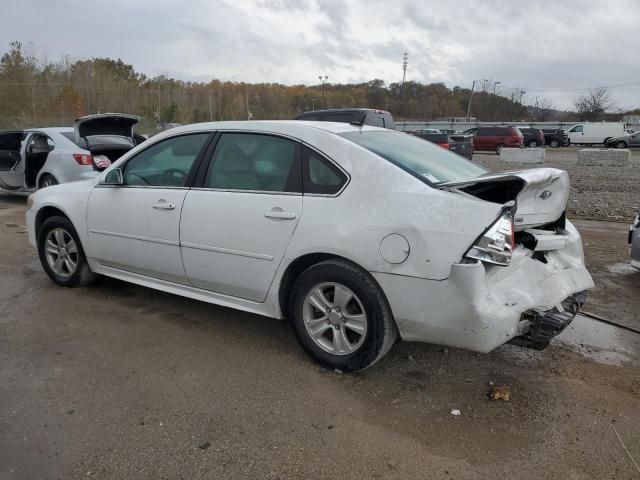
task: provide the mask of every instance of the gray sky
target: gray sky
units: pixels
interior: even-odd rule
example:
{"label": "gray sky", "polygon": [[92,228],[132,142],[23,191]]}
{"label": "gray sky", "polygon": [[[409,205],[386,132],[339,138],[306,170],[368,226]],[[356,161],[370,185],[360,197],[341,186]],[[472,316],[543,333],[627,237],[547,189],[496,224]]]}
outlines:
{"label": "gray sky", "polygon": [[501,82],[500,87],[520,87],[527,92],[524,103],[535,104],[535,97],[547,98],[560,108],[570,107],[579,91],[548,91],[634,83],[638,85],[609,89],[616,105],[623,108],[640,107],[640,63],[637,59],[640,43],[640,0],[470,0],[387,0],[236,0],[101,0],[23,0],[4,5],[0,42],[4,51],[12,40],[35,43],[37,54],[56,62],[64,53],[78,59],[99,56],[118,57],[149,76],[165,75],[186,80],[208,80],[212,78],[250,82],[317,83],[318,74],[329,75],[329,82],[357,82],[381,77],[387,84],[401,80],[402,53],[409,52],[407,79],[470,87],[473,79],[486,78]]}

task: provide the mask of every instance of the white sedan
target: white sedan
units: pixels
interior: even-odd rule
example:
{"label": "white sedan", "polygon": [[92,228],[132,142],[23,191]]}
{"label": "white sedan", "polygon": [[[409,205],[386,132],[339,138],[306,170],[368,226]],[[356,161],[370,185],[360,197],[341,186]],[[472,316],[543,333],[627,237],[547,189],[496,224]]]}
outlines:
{"label": "white sedan", "polygon": [[566,171],[539,169],[495,175],[461,157],[411,135],[386,129],[337,123],[297,121],[250,121],[194,124],[163,132],[128,152],[94,180],[59,185],[36,192],[28,200],[27,222],[30,242],[37,247],[42,266],[53,282],[66,287],[84,286],[100,274],[195,299],[276,318],[289,318],[304,349],[321,364],[347,372],[364,369],[382,358],[398,338],[487,352],[509,341],[540,350],[573,319],[593,282],[585,267],[580,234],[564,216],[569,188]]}

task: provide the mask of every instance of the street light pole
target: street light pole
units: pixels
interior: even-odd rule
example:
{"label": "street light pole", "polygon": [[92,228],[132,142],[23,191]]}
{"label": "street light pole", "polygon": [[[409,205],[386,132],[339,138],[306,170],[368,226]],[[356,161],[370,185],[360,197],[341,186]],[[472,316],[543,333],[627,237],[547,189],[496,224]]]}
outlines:
{"label": "street light pole", "polygon": [[502,82],[498,81],[496,82],[494,82],[493,89],[493,94],[495,97],[496,93],[496,86]]}
{"label": "street light pole", "polygon": [[324,108],[326,108],[325,89],[325,84],[328,79],[328,75],[324,75],[324,77],[321,75],[318,76],[322,86],[322,98],[323,100]]}
{"label": "street light pole", "polygon": [[470,116],[470,114],[471,102],[473,97],[474,89],[476,82],[483,82],[483,91],[486,85],[486,82],[488,82],[488,79],[480,79],[478,80],[474,80],[472,84],[472,87],[467,110],[467,116],[466,114],[467,120]]}

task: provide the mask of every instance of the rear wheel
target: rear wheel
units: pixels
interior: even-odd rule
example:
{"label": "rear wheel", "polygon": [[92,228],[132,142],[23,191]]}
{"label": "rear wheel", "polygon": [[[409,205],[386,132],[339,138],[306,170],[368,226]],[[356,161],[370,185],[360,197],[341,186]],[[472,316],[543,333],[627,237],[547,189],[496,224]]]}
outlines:
{"label": "rear wheel", "polygon": [[45,220],[38,233],[37,242],[40,261],[47,275],[58,285],[68,287],[82,286],[91,283],[96,277],[89,268],[85,255],[74,227],[67,218],[55,216]]}
{"label": "rear wheel", "polygon": [[397,329],[386,301],[382,292],[368,273],[347,262],[336,259],[318,263],[302,273],[295,283],[290,301],[290,315],[299,341],[308,354],[322,365],[348,372],[353,372],[367,368],[377,362],[386,354],[397,339]]}
{"label": "rear wheel", "polygon": [[558,140],[554,139],[552,139],[549,144],[551,147],[552,148],[558,148],[560,146],[560,142]]}
{"label": "rear wheel", "polygon": [[55,185],[59,183],[52,175],[48,174],[44,174],[41,178],[40,181],[39,188],[44,188]]}
{"label": "rear wheel", "polygon": [[503,149],[505,145],[503,144],[498,144],[495,149],[496,153],[497,154],[499,155]]}
{"label": "rear wheel", "polygon": [[536,140],[532,140],[528,143],[528,147],[533,148],[539,147],[538,146],[538,142]]}

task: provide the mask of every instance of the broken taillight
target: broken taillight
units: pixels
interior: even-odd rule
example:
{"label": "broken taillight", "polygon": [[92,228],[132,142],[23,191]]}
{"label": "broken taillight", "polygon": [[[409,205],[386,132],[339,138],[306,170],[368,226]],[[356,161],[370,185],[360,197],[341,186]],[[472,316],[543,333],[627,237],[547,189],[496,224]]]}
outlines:
{"label": "broken taillight", "polygon": [[472,247],[466,253],[464,257],[498,265],[507,266],[510,262],[512,254],[515,247],[514,236],[514,224],[513,215],[510,209],[504,211],[498,219],[483,233]]}
{"label": "broken taillight", "polygon": [[87,154],[75,153],[77,154],[73,154],[73,157],[76,162],[80,165],[93,165],[93,159],[91,154]]}

